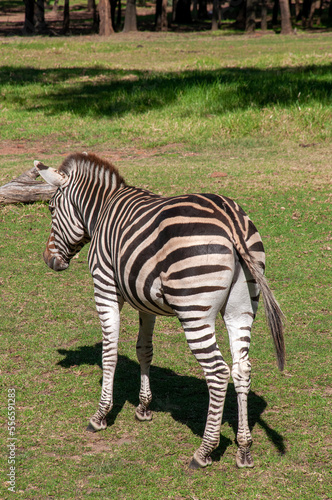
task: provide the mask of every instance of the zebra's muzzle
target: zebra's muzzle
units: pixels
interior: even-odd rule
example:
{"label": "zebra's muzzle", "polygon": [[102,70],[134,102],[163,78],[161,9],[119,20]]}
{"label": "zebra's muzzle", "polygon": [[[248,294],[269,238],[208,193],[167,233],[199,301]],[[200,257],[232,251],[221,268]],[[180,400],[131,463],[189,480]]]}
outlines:
{"label": "zebra's muzzle", "polygon": [[44,253],[43,255],[45,263],[52,269],[55,271],[60,271],[64,270],[68,268],[69,264],[60,257],[50,255],[47,249]]}

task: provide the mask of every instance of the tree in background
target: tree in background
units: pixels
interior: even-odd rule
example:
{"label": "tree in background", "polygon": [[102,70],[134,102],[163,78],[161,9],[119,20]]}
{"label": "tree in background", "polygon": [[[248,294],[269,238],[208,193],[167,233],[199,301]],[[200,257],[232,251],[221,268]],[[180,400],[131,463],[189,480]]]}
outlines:
{"label": "tree in background", "polygon": [[45,22],[45,9],[44,0],[36,0],[35,9],[35,28],[38,34],[39,33],[44,33],[48,31],[47,26]]}
{"label": "tree in background", "polygon": [[[121,0],[110,0],[111,2],[111,14],[112,22],[114,30],[117,28],[118,29],[121,25],[122,21],[122,17]],[[116,8],[117,10],[117,15],[116,12]]]}
{"label": "tree in background", "polygon": [[123,32],[137,31],[137,23],[136,4],[136,0],[127,0],[126,6],[125,17],[124,27]]}
{"label": "tree in background", "polygon": [[279,0],[281,17],[281,34],[288,35],[294,33],[292,28],[290,11],[289,4],[289,0]]}
{"label": "tree in background", "polygon": [[96,0],[88,0],[88,10],[93,13],[93,30],[94,32],[98,32],[99,24],[99,17],[96,4]]}
{"label": "tree in background", "polygon": [[48,31],[47,25],[45,21],[45,0],[24,0],[25,8],[25,20],[23,30],[23,34],[44,33]]}
{"label": "tree in background", "polygon": [[221,14],[220,1],[218,0],[213,0],[213,6],[212,17],[211,30],[214,31],[219,29],[221,21]]}
{"label": "tree in background", "polygon": [[[293,9],[293,23],[302,22],[302,28],[312,27],[314,22],[314,15],[318,10],[318,23],[324,14],[332,21],[332,0],[294,0],[293,5],[290,0],[172,0],[172,23],[179,24],[191,24],[193,20],[211,20],[211,30],[220,29],[222,16],[225,20],[225,14],[230,13],[230,18],[236,18],[236,23],[232,26],[244,30],[248,33],[253,33],[260,19],[261,31],[266,31],[268,26],[268,7],[272,15],[272,26],[277,27],[281,25],[281,34],[294,34],[292,23],[291,8]],[[100,0],[97,9],[97,0],[85,0],[87,8],[93,15],[93,31],[98,31],[103,36],[109,36],[122,25],[121,0]],[[53,13],[58,11],[59,0],[23,0],[25,7],[25,20],[22,34],[28,35],[49,32],[45,19],[45,1],[49,8],[53,3]],[[155,31],[167,31],[168,27],[167,12],[167,0],[152,0],[155,4]],[[126,5],[123,32],[137,31],[136,0],[122,0]],[[59,5],[63,5],[63,21],[61,33],[65,34],[69,31],[70,15],[70,0],[61,0]],[[212,2],[212,13],[208,11]]]}
{"label": "tree in background", "polygon": [[[255,32],[257,13],[261,20],[261,29],[266,32],[267,28],[267,0],[244,0],[241,6],[237,20],[238,21],[237,26],[245,30],[249,34]],[[275,0],[273,7],[272,25],[278,25],[278,17],[279,9],[280,7],[281,25],[281,33],[287,35],[294,33],[292,26],[289,4],[289,0]]]}
{"label": "tree in background", "polygon": [[256,23],[256,12],[255,12],[257,4],[256,0],[246,0],[246,13],[245,30],[248,34],[252,33],[255,31]]}
{"label": "tree in background", "polygon": [[111,8],[110,1],[108,0],[99,0],[99,35],[104,36],[109,36],[113,33],[114,33],[112,22],[111,13]]}
{"label": "tree in background", "polygon": [[155,23],[155,27],[156,31],[167,31],[168,27],[167,16],[167,0],[156,0],[156,8]]}
{"label": "tree in background", "polygon": [[267,0],[262,0],[261,9],[261,30],[263,31],[267,31],[268,26],[267,21]]}
{"label": "tree in background", "polygon": [[30,34],[34,33],[34,8],[35,4],[34,0],[24,0],[25,6],[25,20],[23,30],[23,34]]}
{"label": "tree in background", "polygon": [[[25,20],[23,30],[23,34],[42,33],[47,33],[48,29],[47,25],[45,21],[45,0],[24,0],[25,6]],[[67,33],[69,29],[69,23],[70,19],[69,14],[69,0],[64,0],[64,15],[63,20],[62,33]],[[53,11],[57,13],[58,7],[58,0],[54,0]]]}
{"label": "tree in background", "polygon": [[173,5],[173,13],[174,21],[175,23],[184,24],[189,24],[192,22],[191,11],[191,0],[174,0]]}
{"label": "tree in background", "polygon": [[63,27],[62,31],[64,35],[65,34],[68,33],[69,29],[70,20],[69,1],[70,0],[64,0],[64,12],[63,23]]}
{"label": "tree in background", "polygon": [[121,0],[99,0],[98,13],[97,12],[95,0],[88,0],[91,2],[93,13],[93,23],[94,31],[98,31],[98,24],[99,26],[99,34],[102,36],[109,36],[121,27],[122,19]]}

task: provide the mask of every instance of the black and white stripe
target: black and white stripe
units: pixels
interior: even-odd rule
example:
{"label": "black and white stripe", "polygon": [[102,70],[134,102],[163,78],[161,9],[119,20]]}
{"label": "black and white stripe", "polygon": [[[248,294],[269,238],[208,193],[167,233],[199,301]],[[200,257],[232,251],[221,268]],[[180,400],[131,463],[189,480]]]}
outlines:
{"label": "black and white stripe", "polygon": [[[141,368],[141,384],[136,417],[140,420],[151,420],[149,406],[152,397],[149,381],[149,370],[153,355],[152,334],[156,315],[176,316],[182,324],[190,348],[204,371],[210,395],[208,414],[202,443],[191,462],[191,468],[203,467],[211,463],[210,454],[219,442],[221,421],[228,381],[231,373],[238,396],[239,422],[237,437],[239,448],[236,459],[238,467],[253,466],[250,450],[252,440],[248,425],[247,398],[250,388],[250,371],[249,352],[251,327],[257,310],[260,291],[263,296],[269,325],[276,348],[279,368],[283,369],[284,353],[282,314],[264,277],[265,257],[262,241],[253,223],[240,207],[231,199],[215,194],[194,194],[166,198],[135,187],[128,186],[112,165],[91,154],[76,154],[68,157],[57,171],[38,162],[34,162],[46,181],[59,187],[50,204],[52,215],[52,230],[44,255],[45,262],[55,270],[66,269],[72,257],[87,241],[91,240],[88,260],[94,283],[96,305],[103,330],[103,385],[99,408],[90,421],[89,430],[95,431],[106,428],[106,415],[113,405],[113,383],[120,326],[120,311],[125,300],[139,311],[140,325],[136,349]],[[220,311],[223,317],[228,331],[233,361],[232,371],[226,364],[218,348],[215,335],[215,319]]]}

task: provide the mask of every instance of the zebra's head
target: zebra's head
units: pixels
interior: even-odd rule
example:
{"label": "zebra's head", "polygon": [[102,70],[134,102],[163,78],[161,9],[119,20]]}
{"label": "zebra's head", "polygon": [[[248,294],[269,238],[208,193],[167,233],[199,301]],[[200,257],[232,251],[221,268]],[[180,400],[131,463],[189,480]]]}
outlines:
{"label": "zebra's head", "polygon": [[90,239],[85,227],[82,219],[71,199],[70,178],[65,172],[48,167],[37,160],[33,163],[45,181],[56,189],[55,193],[50,201],[49,206],[52,216],[52,227],[43,256],[46,263],[50,268],[56,271],[65,270],[69,265],[71,259]]}

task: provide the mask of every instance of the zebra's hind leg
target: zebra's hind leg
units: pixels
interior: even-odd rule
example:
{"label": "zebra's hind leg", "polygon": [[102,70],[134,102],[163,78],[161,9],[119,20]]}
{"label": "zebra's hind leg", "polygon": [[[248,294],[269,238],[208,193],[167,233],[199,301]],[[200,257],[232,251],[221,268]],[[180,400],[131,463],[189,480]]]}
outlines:
{"label": "zebra's hind leg", "polygon": [[139,404],[135,412],[136,419],[140,421],[148,421],[152,419],[152,413],[149,408],[152,398],[149,379],[149,374],[153,353],[153,347],[152,338],[155,321],[155,316],[140,311],[139,318],[140,324],[138,338],[136,348],[137,357],[140,364],[141,374],[141,381],[139,397]]}
{"label": "zebra's hind leg", "polygon": [[230,375],[230,370],[223,358],[216,343],[215,334],[210,331],[202,332],[208,325],[204,324],[193,334],[197,327],[193,328],[185,328],[186,337],[191,350],[202,367],[207,383],[209,394],[209,405],[207,419],[202,444],[196,451],[189,467],[195,469],[212,464],[212,460],[210,456],[211,452],[218,446],[220,439],[220,430],[223,411],[227,388]]}
{"label": "zebra's hind leg", "polygon": [[[236,464],[238,468],[250,467],[254,467],[254,463],[251,455],[250,448],[252,444],[252,438],[248,424],[247,399],[250,386],[250,378],[251,366],[249,360],[242,361],[233,365],[232,371],[232,375],[237,393],[238,411],[238,427],[237,438],[238,448],[236,456]],[[248,389],[244,388],[246,385]]]}
{"label": "zebra's hind leg", "polygon": [[252,444],[252,438],[248,422],[248,395],[250,391],[251,381],[251,365],[249,359],[249,353],[251,334],[251,329],[258,306],[259,289],[248,270],[238,260],[234,277],[234,281],[223,313],[223,317],[228,331],[233,362],[232,371],[232,377],[237,395],[238,409],[238,425],[237,438],[238,448],[236,458],[236,464],[239,468],[248,467],[254,467],[254,463],[251,455],[250,449]]}

